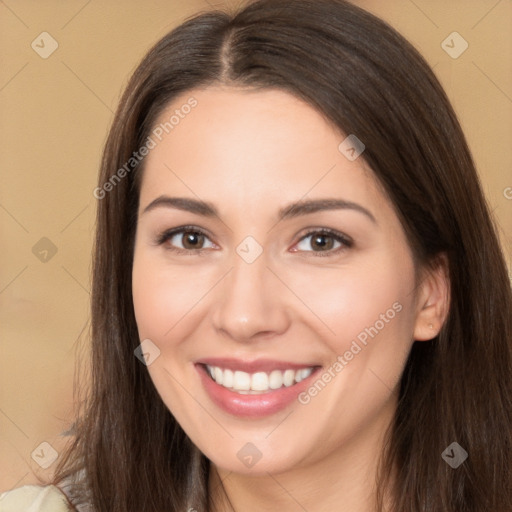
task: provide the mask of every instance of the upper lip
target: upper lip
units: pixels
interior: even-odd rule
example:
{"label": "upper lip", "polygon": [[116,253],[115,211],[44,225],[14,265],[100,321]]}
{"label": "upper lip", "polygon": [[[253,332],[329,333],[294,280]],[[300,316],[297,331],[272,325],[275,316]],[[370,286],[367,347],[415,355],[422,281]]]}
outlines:
{"label": "upper lip", "polygon": [[268,359],[261,359],[249,361],[232,358],[205,358],[196,361],[197,364],[219,367],[223,369],[229,369],[233,371],[243,371],[248,373],[265,372],[270,372],[274,370],[285,370],[290,369],[297,370],[307,368],[321,366],[317,364],[305,363],[297,363]]}

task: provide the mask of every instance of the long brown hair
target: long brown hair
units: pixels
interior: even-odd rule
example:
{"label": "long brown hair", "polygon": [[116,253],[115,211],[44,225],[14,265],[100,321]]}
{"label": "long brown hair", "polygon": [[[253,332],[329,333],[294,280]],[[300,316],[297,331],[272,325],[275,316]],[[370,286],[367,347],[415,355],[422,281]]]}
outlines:
{"label": "long brown hair", "polygon": [[[506,265],[467,144],[455,114],[438,80],[419,53],[390,26],[367,12],[342,0],[258,0],[247,4],[234,13],[211,11],[196,15],[166,35],[149,52],[134,73],[121,100],[104,151],[99,182],[92,298],[92,352],[90,390],[75,425],[76,436],[58,469],[55,484],[82,469],[84,487],[73,486],[78,497],[85,489],[96,512],[162,512],[210,509],[212,499],[208,495],[209,461],[192,443],[159,397],[145,367],[133,354],[139,341],[132,300],[131,276],[141,164],[129,159],[145,144],[158,115],[178,94],[215,83],[253,88],[278,88],[302,98],[346,134],[355,134],[367,146],[363,155],[395,207],[419,266],[428,267],[443,253],[447,257],[451,294],[449,315],[438,337],[430,342],[414,343],[401,380],[398,406],[381,462],[378,499],[392,485],[393,512],[512,512],[512,295]],[[468,451],[468,459],[454,470],[440,455],[454,441]],[[111,178],[124,165],[126,171],[120,180]],[[392,467],[397,469],[391,484]]]}

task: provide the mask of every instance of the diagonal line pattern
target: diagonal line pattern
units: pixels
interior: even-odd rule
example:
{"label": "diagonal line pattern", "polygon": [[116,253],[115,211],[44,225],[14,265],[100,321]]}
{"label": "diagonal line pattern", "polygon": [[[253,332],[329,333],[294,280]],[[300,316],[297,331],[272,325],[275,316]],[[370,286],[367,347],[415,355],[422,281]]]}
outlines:
{"label": "diagonal line pattern", "polygon": [[436,28],[440,28],[439,27],[419,6],[419,5],[412,0],[408,0],[426,17]]}
{"label": "diagonal line pattern", "polygon": [[377,374],[370,368],[367,369],[391,392],[392,390]]}
{"label": "diagonal line pattern", "polygon": [[234,437],[216,418],[197,400],[179,381],[164,367],[161,368],[181,387],[199,406],[218,424],[231,438],[235,438]]}
{"label": "diagonal line pattern", "polygon": [[[200,200],[202,200],[202,198],[198,196],[199,195],[190,188],[171,168],[164,162],[163,161],[163,165],[179,180],[180,180],[183,185],[188,189]],[[231,231],[233,230],[220,218],[221,217],[216,216],[219,220],[225,226]]]}
{"label": "diagonal line pattern", "polygon": [[485,15],[480,18],[471,28],[472,29],[473,29],[481,22],[494,10],[497,5],[501,3],[502,0],[498,0],[494,6],[488,11],[487,11]]}
{"label": "diagonal line pattern", "polygon": [[21,429],[17,423],[12,420],[2,409],[0,409],[0,413],[7,418],[12,425],[18,430],[28,439],[29,439],[29,436]]}
{"label": "diagonal line pattern", "polygon": [[65,28],[70,22],[78,16],[82,11],[91,1],[92,0],[88,0],[79,10],[76,14],[71,17],[61,28],[61,30]]}
{"label": "diagonal line pattern", "polygon": [[297,501],[291,493],[275,478],[272,474],[267,472],[267,473],[276,483],[282,489],[297,505],[301,507],[301,509],[307,512],[307,510],[301,503]]}
{"label": "diagonal line pattern", "polygon": [[288,290],[292,292],[297,299],[315,316],[319,319],[322,323],[332,334],[336,336],[336,333],[318,316],[301,298],[283,281],[271,268],[267,266],[266,268],[276,276],[284,285]]}
{"label": "diagonal line pattern", "polygon": [[113,114],[114,113],[112,109],[91,89],[65,62],[61,61],[61,62],[84,86]]}
{"label": "diagonal line pattern", "polygon": [[23,480],[32,472],[28,472],[20,478],[13,487],[13,489],[17,488],[21,482]]}
{"label": "diagonal line pattern", "polygon": [[[407,297],[416,292],[418,289],[428,277],[428,275],[425,275],[411,290],[406,296],[408,296]],[[372,372],[377,379],[390,391],[392,391],[392,390],[375,372],[370,368],[367,369]]]}
{"label": "diagonal line pattern", "polygon": [[77,337],[68,351],[68,352],[74,349],[75,346],[78,341],[89,324],[89,318],[85,323],[83,327],[79,333]]}
{"label": "diagonal line pattern", "polygon": [[13,214],[7,210],[4,206],[0,204],[0,208],[2,208],[17,224],[27,233],[29,233],[29,231],[15,218]]}
{"label": "diagonal line pattern", "polygon": [[86,205],[69,223],[61,230],[61,234],[62,233],[78,218],[89,206],[90,205]]}
{"label": "diagonal line pattern", "polygon": [[28,265],[27,265],[5,286],[4,287],[1,291],[0,289],[0,294],[4,292],[22,273],[28,268]]}
{"label": "diagonal line pattern", "polygon": [[512,98],[498,86],[495,81],[492,80],[477,64],[473,61],[472,60],[473,65],[493,84],[510,102],[512,102]]}
{"label": "diagonal line pattern", "polygon": [[265,437],[266,438],[268,438],[279,426],[283,424],[286,419],[295,411],[293,409],[279,424],[275,426],[273,430],[268,433]]}
{"label": "diagonal line pattern", "polygon": [[29,28],[27,24],[13,11],[11,7],[10,7],[2,0],[0,0],[0,3],[10,11],[26,28]]}
{"label": "diagonal line pattern", "polygon": [[27,65],[28,67],[29,62],[27,62],[10,78],[12,79],[9,79],[7,83],[6,83],[0,88],[0,92],[20,73],[24,70]]}
{"label": "diagonal line pattern", "polygon": [[78,284],[81,288],[89,294],[90,294],[90,291],[81,284],[71,273],[67,268],[62,265],[61,264],[62,269]]}
{"label": "diagonal line pattern", "polygon": [[[298,202],[302,201],[318,184],[321,181],[336,167],[336,164],[334,164],[316,183],[312,185],[308,191],[300,198]],[[277,225],[282,221],[280,220],[274,224],[267,232],[267,233],[271,231]]]}
{"label": "diagonal line pattern", "polygon": [[214,490],[215,490],[219,487],[222,487],[223,489],[223,482],[227,480],[228,478],[232,473],[232,471],[229,471],[227,475],[225,475],[222,479],[220,475],[217,470],[217,475],[220,481],[217,484],[213,489]]}
{"label": "diagonal line pattern", "polygon": [[197,306],[201,300],[213,290],[217,285],[233,268],[234,267],[231,267],[205,294],[197,300],[191,308],[183,314],[177,322],[171,327],[169,329],[163,336],[167,336],[170,331],[190,312],[193,308]]}

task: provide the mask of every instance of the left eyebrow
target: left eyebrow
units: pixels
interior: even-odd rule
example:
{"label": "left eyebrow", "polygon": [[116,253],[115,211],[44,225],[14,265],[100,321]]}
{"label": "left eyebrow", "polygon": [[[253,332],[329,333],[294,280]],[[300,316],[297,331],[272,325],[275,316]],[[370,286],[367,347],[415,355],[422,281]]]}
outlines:
{"label": "left eyebrow", "polygon": [[373,223],[377,224],[375,216],[367,209],[357,203],[339,199],[333,199],[328,198],[316,200],[300,201],[289,205],[279,210],[279,220],[282,220],[299,216],[327,210],[346,209],[354,210],[367,216]]}
{"label": "left eyebrow", "polygon": [[[278,213],[278,220],[283,220],[314,213],[321,211],[345,209],[352,210],[363,214],[370,219],[373,223],[377,224],[375,216],[367,209],[357,203],[340,199],[335,199],[326,198],[322,199],[301,201],[290,204],[280,209]],[[144,208],[143,214],[158,207],[165,207],[178,209],[206,217],[219,217],[219,213],[216,207],[211,203],[191,198],[177,197],[171,197],[163,195],[157,198]]]}

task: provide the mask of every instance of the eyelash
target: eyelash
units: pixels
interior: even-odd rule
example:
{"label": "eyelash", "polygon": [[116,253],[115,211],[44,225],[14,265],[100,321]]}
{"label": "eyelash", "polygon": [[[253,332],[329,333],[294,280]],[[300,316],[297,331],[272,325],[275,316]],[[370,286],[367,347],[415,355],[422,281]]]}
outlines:
{"label": "eyelash", "polygon": [[[302,235],[296,245],[305,239],[316,234],[321,235],[327,235],[331,237],[336,241],[343,245],[337,248],[326,251],[295,251],[298,252],[313,253],[312,257],[327,257],[332,256],[352,247],[353,245],[353,240],[339,232],[329,228],[323,228],[319,229],[313,229]],[[182,226],[182,227],[170,229],[165,231],[158,236],[156,240],[156,245],[162,245],[177,234],[186,233],[200,234],[208,238],[208,234],[201,229],[194,226]],[[183,249],[172,246],[165,248],[177,254],[188,255],[203,255],[208,249],[203,248],[199,249]],[[306,257],[312,256],[308,254]]]}

